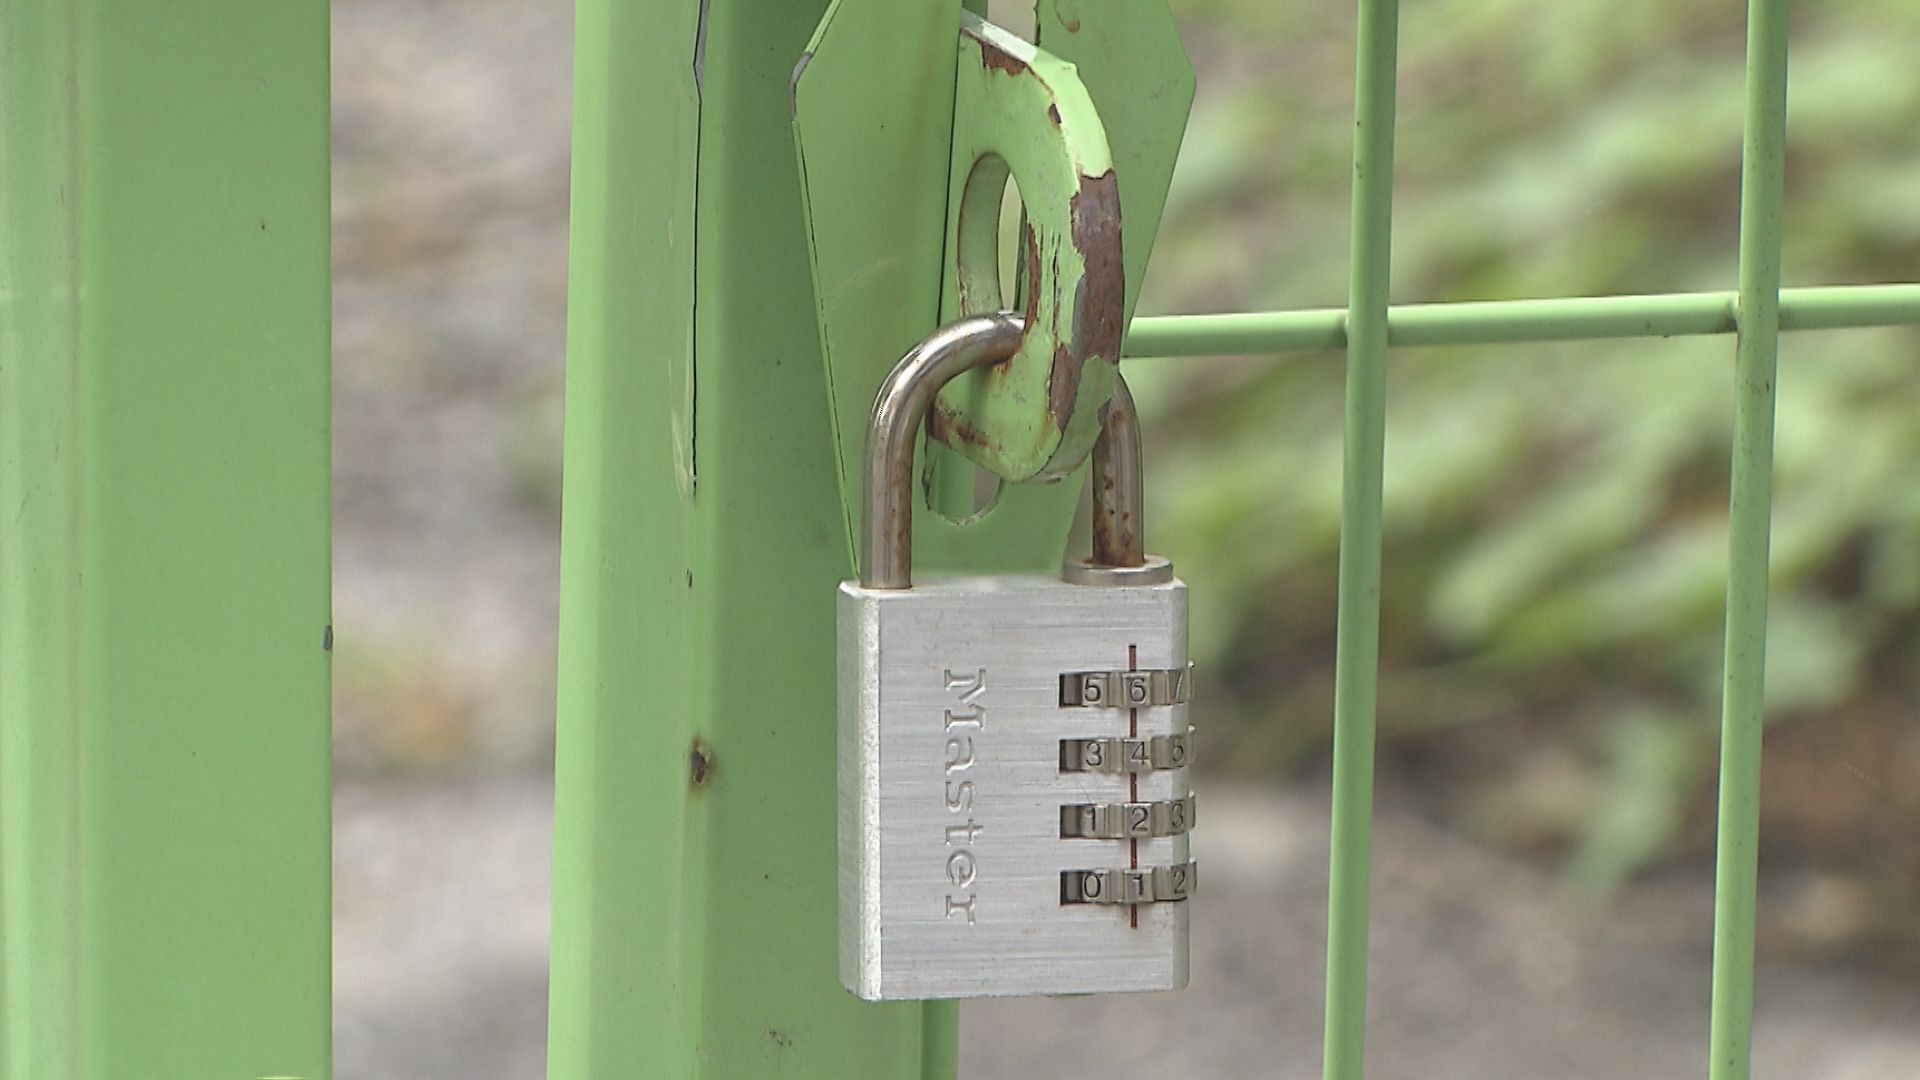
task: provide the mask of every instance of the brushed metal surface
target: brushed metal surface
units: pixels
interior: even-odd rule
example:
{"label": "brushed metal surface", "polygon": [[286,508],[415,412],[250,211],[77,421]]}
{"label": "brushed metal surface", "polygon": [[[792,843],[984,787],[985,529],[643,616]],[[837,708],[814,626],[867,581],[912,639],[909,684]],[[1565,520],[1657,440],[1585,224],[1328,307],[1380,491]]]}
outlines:
{"label": "brushed metal surface", "polygon": [[[1171,800],[1189,795],[1187,768],[1128,774],[1062,771],[1060,741],[1128,736],[1128,709],[1061,706],[1061,674],[1129,667],[1168,670],[1188,663],[1185,585],[1095,588],[1032,576],[934,578],[902,591],[841,584],[838,619],[840,968],[847,988],[870,1000],[1165,990],[1187,984],[1188,903],[1126,905],[1062,904],[1062,872],[1129,867],[1133,843],[1142,869],[1188,862],[1189,835],[1123,840],[1061,838],[1062,805]],[[1188,733],[1186,704],[1139,708],[1136,738]]]}

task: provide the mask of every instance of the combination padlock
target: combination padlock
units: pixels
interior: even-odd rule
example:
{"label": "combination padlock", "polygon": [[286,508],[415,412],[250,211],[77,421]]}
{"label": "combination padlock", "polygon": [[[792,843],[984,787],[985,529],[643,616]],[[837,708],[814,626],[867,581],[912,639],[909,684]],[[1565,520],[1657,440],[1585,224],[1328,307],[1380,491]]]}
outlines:
{"label": "combination padlock", "polygon": [[938,387],[961,371],[1009,356],[1021,333],[1019,319],[999,315],[970,317],[937,332],[902,360],[877,395],[868,442],[861,579],[841,584],[838,603],[839,945],[842,983],[866,1000],[1069,994],[1180,989],[1188,979],[1188,903],[1196,882],[1188,835],[1194,821],[1187,705],[1191,690],[1185,589],[1166,560],[1143,554],[1141,455],[1137,420],[1123,383],[1117,385],[1094,457],[1094,554],[1068,562],[1061,575],[943,576],[914,583],[911,572],[912,473],[917,429]]}

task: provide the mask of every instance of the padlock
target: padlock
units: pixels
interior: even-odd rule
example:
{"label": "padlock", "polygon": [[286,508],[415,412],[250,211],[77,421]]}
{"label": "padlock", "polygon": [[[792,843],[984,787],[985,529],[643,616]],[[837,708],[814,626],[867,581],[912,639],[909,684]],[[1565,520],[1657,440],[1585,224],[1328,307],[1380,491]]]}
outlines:
{"label": "padlock", "polygon": [[839,943],[841,980],[868,1001],[1178,989],[1188,982],[1188,900],[1196,883],[1188,836],[1193,824],[1186,593],[1167,560],[1143,555],[1140,440],[1131,400],[1119,382],[1094,453],[1094,557],[1068,560],[1062,573],[911,578],[912,474],[917,429],[940,385],[961,371],[1006,357],[1020,338],[1020,320],[1005,314],[969,317],[937,332],[904,358],[878,393],[868,436],[861,579],[841,583],[838,604]]}

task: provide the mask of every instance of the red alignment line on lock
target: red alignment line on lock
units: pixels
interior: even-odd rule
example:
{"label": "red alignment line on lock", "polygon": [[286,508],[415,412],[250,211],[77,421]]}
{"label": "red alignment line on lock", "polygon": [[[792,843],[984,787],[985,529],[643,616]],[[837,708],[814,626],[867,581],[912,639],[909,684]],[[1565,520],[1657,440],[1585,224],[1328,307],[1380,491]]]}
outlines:
{"label": "red alignment line on lock", "polygon": [[[1138,707],[1129,707],[1129,738],[1138,739]],[[1129,838],[1130,869],[1137,870],[1139,866],[1138,849],[1138,838]],[[1129,771],[1130,795],[1129,802],[1139,802],[1138,784],[1139,780],[1138,773]],[[1137,671],[1137,644],[1129,644],[1129,671]],[[1130,905],[1130,927],[1138,928],[1138,905]]]}

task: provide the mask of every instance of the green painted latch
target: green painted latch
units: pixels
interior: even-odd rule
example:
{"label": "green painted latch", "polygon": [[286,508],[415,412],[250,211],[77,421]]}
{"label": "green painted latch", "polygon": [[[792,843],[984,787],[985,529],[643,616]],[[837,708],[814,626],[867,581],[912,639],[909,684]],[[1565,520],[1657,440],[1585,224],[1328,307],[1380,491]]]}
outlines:
{"label": "green painted latch", "polygon": [[[1144,270],[1192,96],[1194,79],[1163,0],[1109,0],[1085,9],[1051,0],[1037,4],[1037,46],[960,9],[959,2],[901,5],[890,0],[836,0],[795,73],[793,105],[820,324],[852,563],[861,456],[873,393],[897,359],[927,332],[959,315],[1010,306],[1025,311],[1028,333],[1014,359],[957,382],[941,395],[930,424],[934,435],[1005,481],[1050,480],[1074,473],[1091,448]],[[1006,487],[991,511],[963,528],[927,511],[915,523],[929,565],[1050,564],[1058,560],[1076,485],[1022,485]],[[1019,261],[1023,296],[1002,296],[998,223],[1003,192],[1010,176],[1025,206]]]}
{"label": "green painted latch", "polygon": [[[1124,290],[1118,186],[1101,118],[1073,67],[1004,30],[963,11],[957,62],[948,205],[949,213],[941,320],[1023,306],[1027,328],[1018,353],[1003,364],[962,376],[941,392],[931,419],[933,435],[1004,479],[1016,481],[1065,475],[1085,460],[1099,427],[1097,411],[1110,395],[1121,339]],[[1018,258],[1026,286],[1024,299],[1001,295],[999,240],[1002,199],[1011,177],[1026,207]]]}

